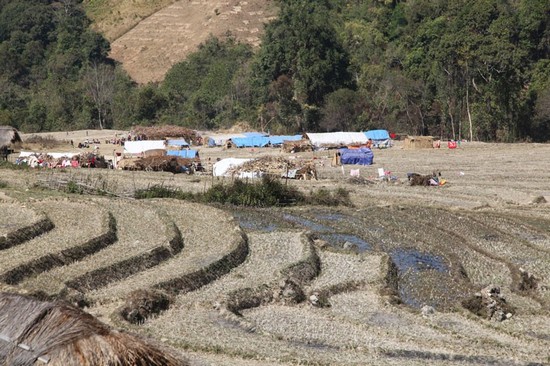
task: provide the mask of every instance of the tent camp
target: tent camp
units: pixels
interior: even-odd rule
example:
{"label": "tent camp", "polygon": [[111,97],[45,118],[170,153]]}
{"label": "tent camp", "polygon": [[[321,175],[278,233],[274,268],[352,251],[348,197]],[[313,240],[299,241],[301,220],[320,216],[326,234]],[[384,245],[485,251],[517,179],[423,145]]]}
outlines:
{"label": "tent camp", "polygon": [[222,134],[210,135],[208,139],[208,146],[212,147],[217,146],[226,146],[228,140],[233,140],[236,138],[243,138],[260,137],[264,137],[268,135],[261,132],[246,132],[244,133],[238,133]]}
{"label": "tent camp", "polygon": [[407,136],[404,141],[403,146],[404,149],[422,149],[433,148],[434,138],[431,136]]}
{"label": "tent camp", "polygon": [[140,154],[150,150],[156,150],[165,149],[166,145],[164,140],[143,140],[139,141],[126,141],[124,144],[124,154]]}
{"label": "tent camp", "polygon": [[364,165],[372,165],[373,161],[374,155],[371,149],[364,147],[355,149],[351,149],[345,148],[339,149],[340,155],[340,161],[343,165],[347,164]]}
{"label": "tent camp", "polygon": [[367,138],[372,140],[373,144],[373,147],[380,148],[390,147],[391,145],[391,139],[389,134],[387,130],[383,130],[379,129],[380,130],[370,130],[366,132],[365,133],[365,134]]}
{"label": "tent camp", "polygon": [[334,132],[330,133],[306,133],[307,137],[315,148],[328,147],[336,147],[348,145],[357,145],[366,144],[368,140],[367,136],[362,132]]}
{"label": "tent camp", "polygon": [[269,145],[269,138],[264,136],[252,136],[248,137],[238,137],[232,138],[227,141],[227,147],[234,146],[238,148],[251,147],[264,147]]}

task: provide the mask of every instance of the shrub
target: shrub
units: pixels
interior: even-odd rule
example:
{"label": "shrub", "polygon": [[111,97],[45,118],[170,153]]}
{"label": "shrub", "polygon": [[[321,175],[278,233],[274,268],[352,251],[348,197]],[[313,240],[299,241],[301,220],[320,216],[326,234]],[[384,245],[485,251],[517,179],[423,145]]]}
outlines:
{"label": "shrub", "polygon": [[278,180],[266,176],[259,182],[251,183],[247,183],[241,180],[235,180],[232,184],[228,185],[217,184],[210,188],[200,199],[204,202],[213,203],[230,204],[242,206],[265,207],[280,205],[286,205],[294,203],[302,202],[304,199],[303,195],[294,188],[284,185]]}
{"label": "shrub", "polygon": [[8,187],[8,183],[4,181],[0,181],[0,189],[2,188],[6,188]]}

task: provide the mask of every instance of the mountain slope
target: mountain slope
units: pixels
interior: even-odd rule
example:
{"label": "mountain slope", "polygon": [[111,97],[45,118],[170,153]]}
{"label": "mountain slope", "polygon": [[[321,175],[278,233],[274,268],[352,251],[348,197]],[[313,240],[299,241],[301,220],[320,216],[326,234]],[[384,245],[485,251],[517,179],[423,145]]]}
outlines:
{"label": "mountain slope", "polygon": [[[249,43],[255,46],[259,44],[264,25],[276,15],[276,9],[273,3],[267,0],[253,0],[245,1],[231,0],[227,1],[205,0],[182,0],[165,7],[140,21],[132,28],[112,42],[111,57],[122,63],[129,74],[137,83],[144,83],[161,81],[171,66],[178,62],[183,60],[211,35],[222,38],[230,35],[241,41]],[[111,32],[108,24],[102,24],[104,34],[113,36],[117,32]],[[126,19],[133,16],[127,14]],[[135,17],[139,17],[136,12]]]}

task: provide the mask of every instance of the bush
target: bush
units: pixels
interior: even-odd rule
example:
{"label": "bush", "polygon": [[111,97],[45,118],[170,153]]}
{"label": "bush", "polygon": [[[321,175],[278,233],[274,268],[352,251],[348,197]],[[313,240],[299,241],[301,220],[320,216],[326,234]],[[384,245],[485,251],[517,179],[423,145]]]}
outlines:
{"label": "bush", "polygon": [[8,183],[4,181],[0,181],[0,189],[2,188],[6,188],[8,187]]}
{"label": "bush", "polygon": [[232,184],[228,185],[217,184],[210,188],[200,199],[204,202],[213,203],[230,204],[242,206],[265,207],[280,205],[285,205],[302,202],[304,198],[302,194],[292,187],[284,185],[278,180],[265,176],[259,183],[247,183],[240,180],[235,180]]}

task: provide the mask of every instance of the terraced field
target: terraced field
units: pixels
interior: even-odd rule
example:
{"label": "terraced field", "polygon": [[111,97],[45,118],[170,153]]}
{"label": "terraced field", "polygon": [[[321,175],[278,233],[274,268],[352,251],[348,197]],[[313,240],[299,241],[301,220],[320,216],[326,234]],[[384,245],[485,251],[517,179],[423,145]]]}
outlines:
{"label": "terraced field", "polygon": [[[550,210],[544,198],[550,196],[547,190],[548,171],[534,169],[531,152],[517,150],[520,181],[496,172],[502,170],[493,150],[481,148],[456,157],[443,152],[413,152],[406,162],[399,150],[380,152],[377,166],[394,164],[393,174],[402,175],[411,165],[415,171],[435,170],[446,160],[448,171],[463,171],[464,175],[450,176],[447,187],[411,187],[404,183],[371,182],[359,184],[339,177],[340,169],[321,171],[321,181],[288,183],[302,189],[343,187],[350,191],[354,207],[296,207],[261,209],[208,206],[166,199],[141,200],[66,194],[35,188],[35,183],[45,178],[40,172],[2,171],[3,181],[20,182],[2,189],[0,231],[0,289],[71,301],[110,325],[157,339],[181,353],[193,365],[487,365],[541,365],[550,363]],[[213,182],[210,177],[117,172],[75,174],[100,174],[122,191],[160,182],[198,192]],[[473,306],[487,291],[498,288],[494,303],[478,309]],[[129,323],[120,309],[129,308],[146,315],[137,322]],[[480,310],[505,306],[501,317],[489,316]],[[540,159],[550,160],[547,146],[538,146]],[[157,312],[154,295],[163,298],[163,308]],[[478,158],[477,164],[462,161],[469,154]]]}

